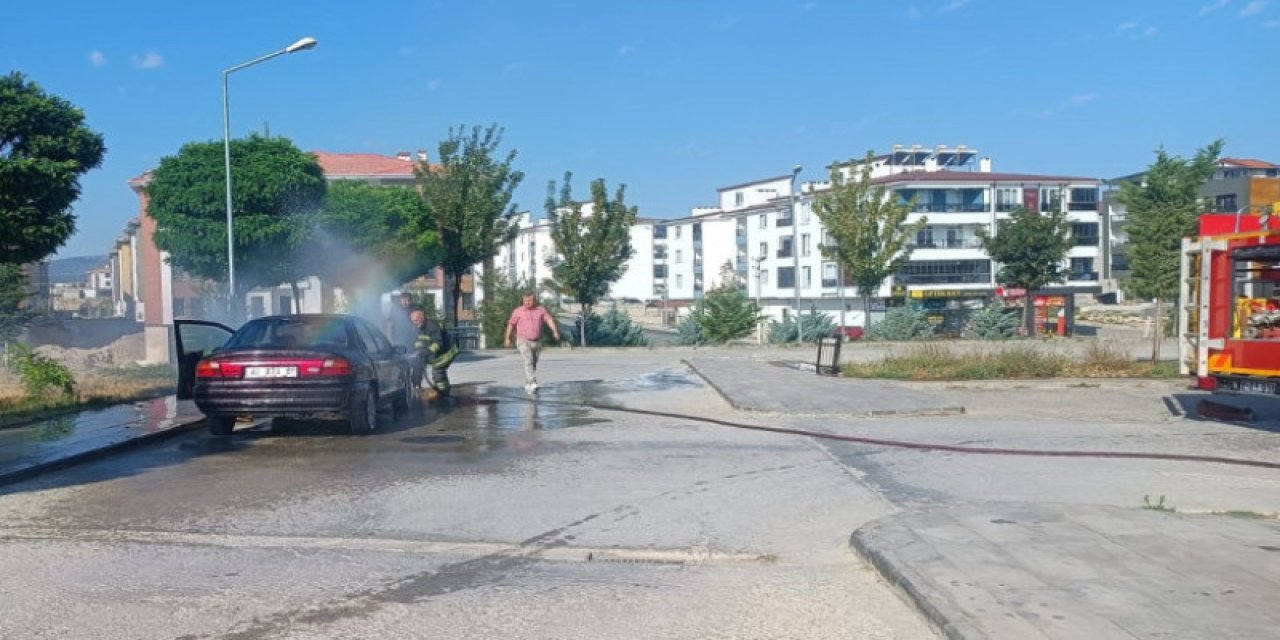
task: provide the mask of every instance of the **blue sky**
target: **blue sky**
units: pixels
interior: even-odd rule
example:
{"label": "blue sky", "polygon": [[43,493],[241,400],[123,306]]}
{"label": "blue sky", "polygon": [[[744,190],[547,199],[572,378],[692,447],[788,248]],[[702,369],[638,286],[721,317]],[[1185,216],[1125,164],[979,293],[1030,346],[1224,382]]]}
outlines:
{"label": "blue sky", "polygon": [[305,34],[318,38],[319,47],[236,73],[231,78],[233,136],[263,129],[291,138],[304,150],[388,153],[434,147],[452,125],[500,123],[527,177],[516,197],[521,208],[541,212],[547,181],[574,170],[580,194],[593,177],[624,184],[642,216],[678,217],[694,206],[714,204],[717,187],[785,173],[802,163],[806,180],[824,179],[827,163],[900,144],[965,144],[994,159],[995,170],[1109,177],[1140,171],[1160,144],[1183,156],[1219,136],[1227,139],[1226,155],[1280,160],[1279,83],[1272,60],[1280,31],[1280,0],[843,0],[449,2],[289,0],[199,2],[8,2],[0,71],[18,70],[84,109],[91,126],[105,135],[109,151],[102,167],[84,177],[78,231],[58,255],[102,254],[139,204],[125,182],[192,140],[221,140],[220,70],[284,46]]}

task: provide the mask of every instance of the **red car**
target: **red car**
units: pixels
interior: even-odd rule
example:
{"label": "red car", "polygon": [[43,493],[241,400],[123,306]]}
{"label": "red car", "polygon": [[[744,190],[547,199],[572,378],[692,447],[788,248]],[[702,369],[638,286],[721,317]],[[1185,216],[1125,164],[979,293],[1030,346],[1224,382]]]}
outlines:
{"label": "red car", "polygon": [[208,420],[210,431],[216,435],[230,435],[238,416],[301,418],[336,418],[344,420],[353,434],[376,430],[379,410],[387,407],[398,414],[406,411],[413,399],[409,360],[405,346],[393,346],[380,329],[362,318],[347,315],[305,314],[257,318],[234,330],[214,322],[195,320],[174,320],[176,350],[179,355],[179,399],[192,399]]}

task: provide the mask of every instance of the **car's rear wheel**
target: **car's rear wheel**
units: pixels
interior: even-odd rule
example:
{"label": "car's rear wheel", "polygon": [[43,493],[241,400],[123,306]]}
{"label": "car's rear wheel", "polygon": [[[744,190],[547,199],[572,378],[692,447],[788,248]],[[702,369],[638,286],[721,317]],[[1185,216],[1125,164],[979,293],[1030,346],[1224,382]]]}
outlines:
{"label": "car's rear wheel", "polygon": [[370,433],[377,429],[377,412],[378,406],[376,389],[370,387],[365,392],[363,398],[353,403],[348,421],[349,431],[354,434]]}
{"label": "car's rear wheel", "polygon": [[236,417],[232,416],[206,416],[206,421],[211,434],[217,436],[228,436],[233,433],[236,421]]}
{"label": "car's rear wheel", "polygon": [[411,405],[413,394],[413,390],[409,375],[406,373],[403,377],[400,390],[395,397],[392,404],[395,418],[399,418],[405,416],[408,412]]}

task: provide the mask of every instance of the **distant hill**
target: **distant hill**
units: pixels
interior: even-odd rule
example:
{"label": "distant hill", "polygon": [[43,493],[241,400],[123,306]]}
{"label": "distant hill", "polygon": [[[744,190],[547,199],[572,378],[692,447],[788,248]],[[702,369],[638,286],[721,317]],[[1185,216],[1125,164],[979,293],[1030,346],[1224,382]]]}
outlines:
{"label": "distant hill", "polygon": [[104,266],[109,258],[104,255],[99,256],[84,256],[55,259],[50,262],[50,283],[80,283],[85,281],[87,272],[92,269]]}

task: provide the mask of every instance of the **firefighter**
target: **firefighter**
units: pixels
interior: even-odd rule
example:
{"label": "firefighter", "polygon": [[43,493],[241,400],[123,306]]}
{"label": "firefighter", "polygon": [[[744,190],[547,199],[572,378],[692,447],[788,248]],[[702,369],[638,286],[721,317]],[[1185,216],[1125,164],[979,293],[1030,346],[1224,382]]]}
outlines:
{"label": "firefighter", "polygon": [[[448,332],[436,321],[428,318],[423,310],[415,309],[410,314],[410,318],[417,331],[417,335],[414,345],[413,385],[428,391],[428,399],[449,395],[451,387],[448,377],[448,369],[460,351]],[[427,384],[423,385],[424,379]]]}

